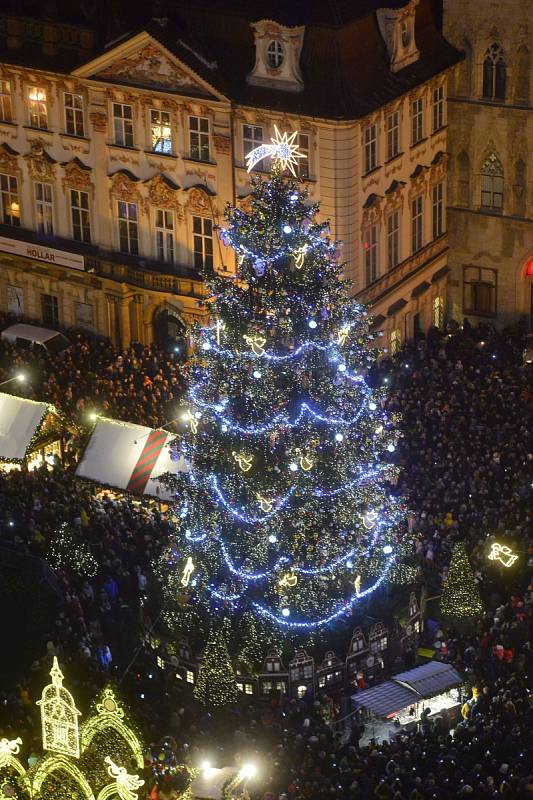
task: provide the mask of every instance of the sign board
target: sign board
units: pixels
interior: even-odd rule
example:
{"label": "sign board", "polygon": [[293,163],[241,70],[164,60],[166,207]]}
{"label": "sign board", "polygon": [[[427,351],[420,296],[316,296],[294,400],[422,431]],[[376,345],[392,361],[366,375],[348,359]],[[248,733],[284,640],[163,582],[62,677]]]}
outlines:
{"label": "sign board", "polygon": [[54,249],[43,245],[26,242],[5,237],[0,237],[0,250],[10,254],[15,254],[60,266],[68,267],[80,270],[84,270],[84,260],[83,256],[65,251]]}

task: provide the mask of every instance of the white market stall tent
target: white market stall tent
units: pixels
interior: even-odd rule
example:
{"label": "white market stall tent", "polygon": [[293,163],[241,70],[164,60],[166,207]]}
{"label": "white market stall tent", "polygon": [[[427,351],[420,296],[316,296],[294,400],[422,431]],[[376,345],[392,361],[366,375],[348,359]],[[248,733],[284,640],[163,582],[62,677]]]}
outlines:
{"label": "white market stall tent", "polygon": [[53,406],[44,402],[38,402],[6,393],[0,393],[0,462],[7,464],[19,464],[26,459],[30,468],[38,465],[44,456],[45,449],[49,449],[51,445],[56,445],[60,437],[58,430],[59,420]]}
{"label": "white market stall tent", "polygon": [[173,500],[173,495],[159,479],[163,474],[189,471],[184,458],[174,461],[171,456],[170,445],[175,435],[167,431],[109,419],[99,418],[76,471],[77,477],[91,480],[98,484],[141,495],[148,495],[166,501]]}

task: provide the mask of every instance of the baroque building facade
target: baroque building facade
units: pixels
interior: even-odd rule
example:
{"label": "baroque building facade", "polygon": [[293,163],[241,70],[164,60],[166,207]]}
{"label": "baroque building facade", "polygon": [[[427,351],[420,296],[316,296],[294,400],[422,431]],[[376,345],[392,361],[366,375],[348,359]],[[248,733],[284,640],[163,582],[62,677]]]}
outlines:
{"label": "baroque building facade", "polygon": [[[100,46],[97,28],[7,15],[0,20],[0,302],[2,310],[54,325],[83,327],[111,337],[117,343],[163,341],[202,316],[202,268],[232,274],[236,263],[215,234],[226,203],[248,204],[250,188],[244,156],[259,143],[268,142],[275,129],[298,132],[298,144],[308,158],[301,162],[298,176],[309,188],[310,201],[321,201],[321,215],[332,219],[332,234],[343,242],[342,256],[355,293],[367,303],[393,349],[416,330],[443,323],[447,301],[448,245],[446,227],[448,144],[446,99],[461,55],[440,34],[434,0],[374,0],[361,11],[333,3],[310,3],[306,10],[294,12],[281,3],[270,3],[270,19],[260,19],[237,2],[226,2],[223,9],[209,0],[200,0],[177,17],[146,20],[143,29]],[[268,173],[266,161],[256,168]]]}
{"label": "baroque building facade", "polygon": [[531,330],[533,322],[533,176],[531,172],[531,142],[533,138],[533,66],[530,41],[533,28],[533,5],[527,0],[487,0],[483,3],[474,3],[463,0],[444,0],[444,32],[448,40],[464,52],[465,58],[449,87],[449,223],[450,257],[449,312],[456,320],[491,321],[505,325],[526,317]]}

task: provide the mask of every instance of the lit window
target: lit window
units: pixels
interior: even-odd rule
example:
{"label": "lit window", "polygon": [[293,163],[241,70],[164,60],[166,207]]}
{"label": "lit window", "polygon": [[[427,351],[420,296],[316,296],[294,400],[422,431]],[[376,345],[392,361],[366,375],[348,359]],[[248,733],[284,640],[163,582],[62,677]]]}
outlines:
{"label": "lit window", "polygon": [[155,109],[151,109],[151,146],[153,151],[159,153],[168,154],[172,154],[172,137],[170,112]]}
{"label": "lit window", "polygon": [[411,247],[412,253],[416,252],[422,248],[424,243],[423,207],[423,197],[420,195],[413,200],[411,204]]}
{"label": "lit window", "polygon": [[113,103],[114,139],[115,144],[120,146],[133,147],[134,142],[133,129],[133,110],[132,106],[118,103]]}
{"label": "lit window", "polygon": [[47,100],[46,89],[33,86],[29,88],[28,95],[29,112],[30,126],[41,129],[47,129],[48,125],[47,108]]}
{"label": "lit window", "polygon": [[494,42],[486,51],[483,63],[483,82],[482,95],[484,99],[495,100],[505,100],[506,92],[506,65],[503,54],[502,48]]}
{"label": "lit window", "polygon": [[0,80],[0,120],[6,122],[12,122],[12,109],[11,86],[10,81],[6,80]]}
{"label": "lit window", "polygon": [[248,695],[253,695],[253,689],[252,684],[248,683],[245,683],[244,686],[244,693]]}
{"label": "lit window", "polygon": [[305,695],[307,691],[307,686],[303,685],[301,685],[297,687],[297,695],[299,699],[302,699]]}
{"label": "lit window", "polygon": [[424,102],[423,97],[420,97],[411,103],[411,144],[414,145],[421,141],[424,137]]}
{"label": "lit window", "polygon": [[64,95],[65,127],[66,133],[75,136],[84,137],[84,126],[83,99],[80,94],[66,93]]}
{"label": "lit window", "polygon": [[278,69],[282,64],[284,60],[284,47],[282,43],[278,40],[274,40],[269,43],[267,50],[267,59],[269,67],[274,69]]}
{"label": "lit window", "polygon": [[87,243],[91,241],[90,221],[89,200],[89,196],[87,192],[70,189],[71,211],[72,227],[73,237],[75,240]]}
{"label": "lit window", "polygon": [[308,134],[298,133],[297,140],[299,151],[307,157],[299,159],[296,170],[297,175],[301,178],[308,178],[310,174],[310,138]]}
{"label": "lit window", "polygon": [[497,155],[492,151],[486,160],[481,170],[481,207],[496,211],[501,211],[503,207],[504,174],[502,165]]}
{"label": "lit window", "polygon": [[378,229],[377,225],[372,225],[366,230],[364,240],[365,279],[367,286],[378,278]]}
{"label": "lit window", "polygon": [[[243,161],[245,161],[248,154],[263,143],[263,127],[244,124],[243,127]],[[255,164],[254,169],[261,171],[266,169],[265,160],[264,158]]]}
{"label": "lit window", "polygon": [[53,235],[53,212],[52,185],[48,183],[36,182],[34,188],[37,230],[41,233],[48,235]]}
{"label": "lit window", "polygon": [[434,327],[441,329],[444,324],[444,299],[439,296],[433,299],[433,323]]}
{"label": "lit window", "polygon": [[157,258],[161,261],[172,263],[174,260],[174,216],[171,210],[156,209],[155,214],[155,225],[156,247]]}
{"label": "lit window", "polygon": [[495,316],[496,312],[497,271],[493,269],[474,267],[465,267],[464,272],[463,291],[464,297],[463,304],[465,313],[471,313],[482,316]]}
{"label": "lit window", "polygon": [[399,154],[400,150],[400,112],[398,110],[386,116],[387,148],[387,159],[390,160]]}
{"label": "lit window", "polygon": [[190,157],[195,160],[204,161],[210,161],[209,125],[209,120],[203,117],[189,116]]}
{"label": "lit window", "polygon": [[263,693],[265,694],[269,694],[272,690],[272,683],[269,681],[264,681],[263,684]]}
{"label": "lit window", "polygon": [[445,229],[444,220],[444,187],[443,183],[438,183],[432,187],[432,227],[433,239],[441,236]]}
{"label": "lit window", "polygon": [[244,690],[244,688],[243,683],[237,681],[236,684],[237,690],[243,692]]}
{"label": "lit window", "polygon": [[[390,355],[395,355],[401,347],[401,335],[399,329],[395,329],[390,332],[389,339],[389,351]],[[371,653],[375,653],[379,651],[379,647],[377,642],[372,642],[369,649]]]}
{"label": "lit window", "polygon": [[388,270],[394,267],[400,262],[400,213],[398,210],[391,213],[387,218],[387,244]]}
{"label": "lit window", "polygon": [[20,207],[18,191],[18,181],[16,177],[3,174],[0,174],[0,182],[1,204],[0,211],[2,224],[11,225],[16,227],[20,226]]}
{"label": "lit window", "polygon": [[366,127],[364,131],[364,170],[365,174],[371,171],[377,167],[377,125],[373,124]]}
{"label": "lit window", "polygon": [[138,255],[138,215],[137,204],[124,201],[117,201],[117,213],[119,241],[119,248],[121,252]]}
{"label": "lit window", "polygon": [[277,681],[275,685],[276,690],[282,692],[280,693],[285,693],[286,691],[286,687],[285,683],[281,681]]}
{"label": "lit window", "polygon": [[320,676],[318,680],[318,684],[319,688],[323,688],[325,685],[325,678],[324,676]]}
{"label": "lit window", "polygon": [[186,682],[190,684],[194,684],[194,672],[190,670],[186,670]]}
{"label": "lit window", "polygon": [[194,266],[199,269],[213,269],[213,229],[211,220],[203,217],[195,217],[193,219],[193,238]]}
{"label": "lit window", "polygon": [[278,662],[274,662],[273,665],[273,670],[279,672],[280,670],[280,663]]}
{"label": "lit window", "polygon": [[444,84],[432,90],[432,129],[434,133],[444,126]]}

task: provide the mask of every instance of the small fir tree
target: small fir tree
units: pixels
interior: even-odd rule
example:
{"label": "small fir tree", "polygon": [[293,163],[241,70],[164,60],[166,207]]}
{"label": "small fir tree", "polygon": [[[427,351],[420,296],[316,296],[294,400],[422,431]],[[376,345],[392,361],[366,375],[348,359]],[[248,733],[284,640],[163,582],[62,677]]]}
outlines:
{"label": "small fir tree", "polygon": [[466,550],[464,542],[460,541],[454,545],[447,579],[444,588],[441,600],[440,608],[442,616],[453,622],[463,624],[477,620],[483,614],[483,607],[479,590],[475,582],[472,568]]}
{"label": "small fir tree", "polygon": [[194,691],[195,697],[205,706],[214,707],[233,704],[237,701],[237,691],[233,666],[229,655],[227,643],[228,639],[226,620],[222,626],[212,628],[207,642],[200,668],[197,682]]}

